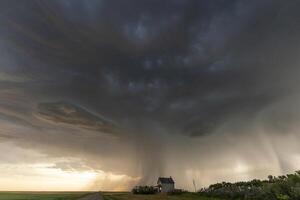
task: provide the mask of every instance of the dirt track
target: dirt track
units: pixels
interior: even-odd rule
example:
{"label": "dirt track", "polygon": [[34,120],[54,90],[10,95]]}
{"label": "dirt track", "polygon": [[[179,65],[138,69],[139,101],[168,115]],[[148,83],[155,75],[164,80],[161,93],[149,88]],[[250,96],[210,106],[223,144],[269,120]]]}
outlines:
{"label": "dirt track", "polygon": [[101,193],[94,193],[92,194],[79,199],[77,200],[103,200],[103,197],[99,194]]}

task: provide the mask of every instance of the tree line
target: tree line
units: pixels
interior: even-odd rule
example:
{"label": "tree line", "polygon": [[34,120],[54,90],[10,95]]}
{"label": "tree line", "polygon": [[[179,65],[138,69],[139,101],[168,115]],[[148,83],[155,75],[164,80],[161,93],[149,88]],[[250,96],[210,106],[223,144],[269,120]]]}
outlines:
{"label": "tree line", "polygon": [[300,200],[300,171],[296,171],[294,174],[290,174],[279,176],[275,176],[269,175],[267,180],[260,180],[256,179],[249,181],[243,181],[234,183],[226,182],[218,183],[210,185],[208,188],[202,188],[198,193],[204,196],[222,198],[222,199],[243,200]]}

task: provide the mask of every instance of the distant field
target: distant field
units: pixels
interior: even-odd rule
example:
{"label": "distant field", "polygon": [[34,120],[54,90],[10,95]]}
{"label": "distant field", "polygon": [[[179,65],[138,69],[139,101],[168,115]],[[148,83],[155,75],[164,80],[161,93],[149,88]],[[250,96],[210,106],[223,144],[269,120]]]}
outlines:
{"label": "distant field", "polygon": [[124,193],[110,192],[112,193],[107,192],[103,192],[102,194],[104,198],[104,200],[217,200],[219,199],[202,197],[197,194],[192,193],[188,193],[179,195],[165,195],[161,194],[151,195],[134,195],[130,193]]}
{"label": "distant field", "polygon": [[87,192],[0,192],[0,200],[75,200],[88,194]]}

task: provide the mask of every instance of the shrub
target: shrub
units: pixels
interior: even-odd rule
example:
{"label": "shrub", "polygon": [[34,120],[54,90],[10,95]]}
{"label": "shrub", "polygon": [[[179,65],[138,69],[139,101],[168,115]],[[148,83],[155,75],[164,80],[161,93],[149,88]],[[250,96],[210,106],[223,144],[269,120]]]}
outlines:
{"label": "shrub", "polygon": [[137,186],[133,188],[132,191],[133,194],[155,194],[157,191],[157,189],[152,186]]}
{"label": "shrub", "polygon": [[280,176],[276,177],[271,175],[268,176],[268,180],[261,181],[256,179],[251,181],[246,182],[228,183],[224,182],[211,185],[207,188],[204,188],[199,191],[200,194],[204,196],[224,198],[232,200],[234,199],[255,200],[300,200],[300,172],[298,171],[293,174],[288,174],[285,176]]}

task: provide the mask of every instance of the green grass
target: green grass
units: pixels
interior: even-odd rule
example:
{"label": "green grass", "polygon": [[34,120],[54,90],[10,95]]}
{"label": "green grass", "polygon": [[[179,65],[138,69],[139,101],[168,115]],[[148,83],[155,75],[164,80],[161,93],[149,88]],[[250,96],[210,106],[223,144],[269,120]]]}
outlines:
{"label": "green grass", "polygon": [[0,200],[75,200],[88,194],[87,192],[0,192]]}
{"label": "green grass", "polygon": [[166,195],[162,194],[148,195],[136,195],[129,193],[107,192],[103,192],[102,195],[104,196],[104,200],[219,200],[215,198],[210,198],[199,196],[198,194],[192,193],[188,193],[177,195]]}

